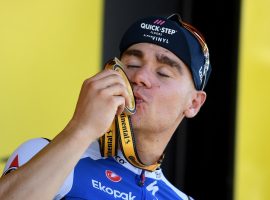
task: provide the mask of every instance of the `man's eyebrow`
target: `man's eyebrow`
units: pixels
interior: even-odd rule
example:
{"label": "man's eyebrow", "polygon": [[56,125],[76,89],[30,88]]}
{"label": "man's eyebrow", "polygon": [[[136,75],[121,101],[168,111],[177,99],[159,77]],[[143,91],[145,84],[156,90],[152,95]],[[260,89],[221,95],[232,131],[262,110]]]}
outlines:
{"label": "man's eyebrow", "polygon": [[177,69],[181,74],[182,72],[182,67],[180,63],[176,61],[175,61],[172,59],[164,55],[156,55],[156,57],[157,61],[163,64],[169,65],[169,66],[177,68]]}
{"label": "man's eyebrow", "polygon": [[143,58],[143,52],[137,49],[129,49],[125,51],[124,51],[122,55],[123,56],[127,55],[130,56],[134,56],[139,58]]}

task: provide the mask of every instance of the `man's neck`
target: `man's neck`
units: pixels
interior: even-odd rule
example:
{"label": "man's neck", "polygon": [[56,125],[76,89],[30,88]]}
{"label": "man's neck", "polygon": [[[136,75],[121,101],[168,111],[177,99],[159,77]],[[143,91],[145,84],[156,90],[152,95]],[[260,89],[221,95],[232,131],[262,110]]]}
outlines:
{"label": "man's neck", "polygon": [[161,157],[170,139],[170,137],[163,137],[167,135],[165,134],[156,134],[142,133],[134,131],[135,133],[136,144],[137,152],[141,161],[145,164],[148,165],[156,163]]}

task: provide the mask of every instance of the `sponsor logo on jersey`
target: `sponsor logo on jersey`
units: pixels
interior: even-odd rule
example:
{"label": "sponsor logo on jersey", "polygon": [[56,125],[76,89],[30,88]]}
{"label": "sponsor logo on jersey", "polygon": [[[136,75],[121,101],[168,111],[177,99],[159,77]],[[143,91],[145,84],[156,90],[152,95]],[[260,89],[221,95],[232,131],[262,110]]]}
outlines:
{"label": "sponsor logo on jersey", "polygon": [[137,197],[131,193],[133,192],[127,192],[129,193],[122,192],[118,190],[110,188],[110,187],[103,185],[102,184],[102,183],[96,180],[92,179],[92,184],[93,188],[97,189],[112,196],[116,199],[131,200],[133,200]]}
{"label": "sponsor logo on jersey", "polygon": [[112,181],[115,182],[120,182],[122,179],[123,178],[112,171],[108,170],[106,170],[105,173],[107,178]]}
{"label": "sponsor logo on jersey", "polygon": [[4,175],[5,175],[17,169],[18,169],[19,165],[19,159],[17,154],[7,169],[3,174]]}
{"label": "sponsor logo on jersey", "polygon": [[125,160],[118,155],[117,155],[114,157],[116,161],[122,165],[123,165],[128,162],[125,161]]}
{"label": "sponsor logo on jersey", "polygon": [[156,179],[161,179],[162,178],[162,174],[160,170],[156,171],[155,170]]}
{"label": "sponsor logo on jersey", "polygon": [[157,183],[157,181],[152,182],[154,183],[149,184],[146,188],[149,192],[151,192],[154,197],[156,193],[159,189],[160,188],[156,185]]}
{"label": "sponsor logo on jersey", "polygon": [[19,161],[18,156],[17,154],[11,163],[9,167],[10,168],[18,168],[19,167],[19,163],[18,159]]}

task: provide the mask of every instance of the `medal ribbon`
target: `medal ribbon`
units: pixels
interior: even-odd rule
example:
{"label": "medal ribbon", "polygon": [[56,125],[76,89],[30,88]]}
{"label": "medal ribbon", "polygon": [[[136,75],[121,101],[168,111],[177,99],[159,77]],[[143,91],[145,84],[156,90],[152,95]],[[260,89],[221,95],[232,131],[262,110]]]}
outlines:
{"label": "medal ribbon", "polygon": [[135,100],[133,94],[133,92],[127,77],[121,66],[124,66],[116,57],[107,63],[105,67],[107,69],[112,69],[117,71],[121,74],[125,81],[131,98],[131,107],[125,107],[124,112],[119,115],[115,117],[110,128],[104,135],[99,138],[100,150],[102,157],[108,157],[117,155],[118,146],[118,142],[119,142],[122,152],[127,161],[135,167],[149,171],[154,171],[160,166],[164,157],[164,153],[162,156],[157,162],[151,165],[147,165],[141,162],[137,153],[135,140],[134,136],[131,122],[130,115],[134,114],[136,109],[135,106]]}

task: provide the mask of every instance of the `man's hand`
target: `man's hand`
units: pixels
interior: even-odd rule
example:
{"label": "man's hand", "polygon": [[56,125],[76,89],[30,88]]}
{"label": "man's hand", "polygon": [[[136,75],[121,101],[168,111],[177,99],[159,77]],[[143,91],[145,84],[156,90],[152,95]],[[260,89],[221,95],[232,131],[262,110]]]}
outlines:
{"label": "man's hand", "polygon": [[123,79],[119,73],[113,70],[105,70],[88,79],[83,83],[75,111],[73,116],[66,128],[60,133],[46,146],[30,160],[18,169],[11,173],[5,176],[0,178],[0,199],[12,200],[15,199],[27,199],[31,200],[38,199],[47,200],[53,198],[68,175],[72,170],[90,144],[103,134],[110,126],[116,114],[120,114],[124,110],[124,106],[128,104],[128,92]]}
{"label": "man's hand", "polygon": [[116,114],[120,114],[124,109],[125,105],[129,105],[130,99],[125,82],[119,73],[113,70],[103,70],[103,71],[88,79],[84,81],[81,90],[75,111],[72,119],[69,125],[74,126],[78,129],[85,132],[85,134],[92,134],[91,137],[92,139],[96,139],[106,132],[110,126]]}

